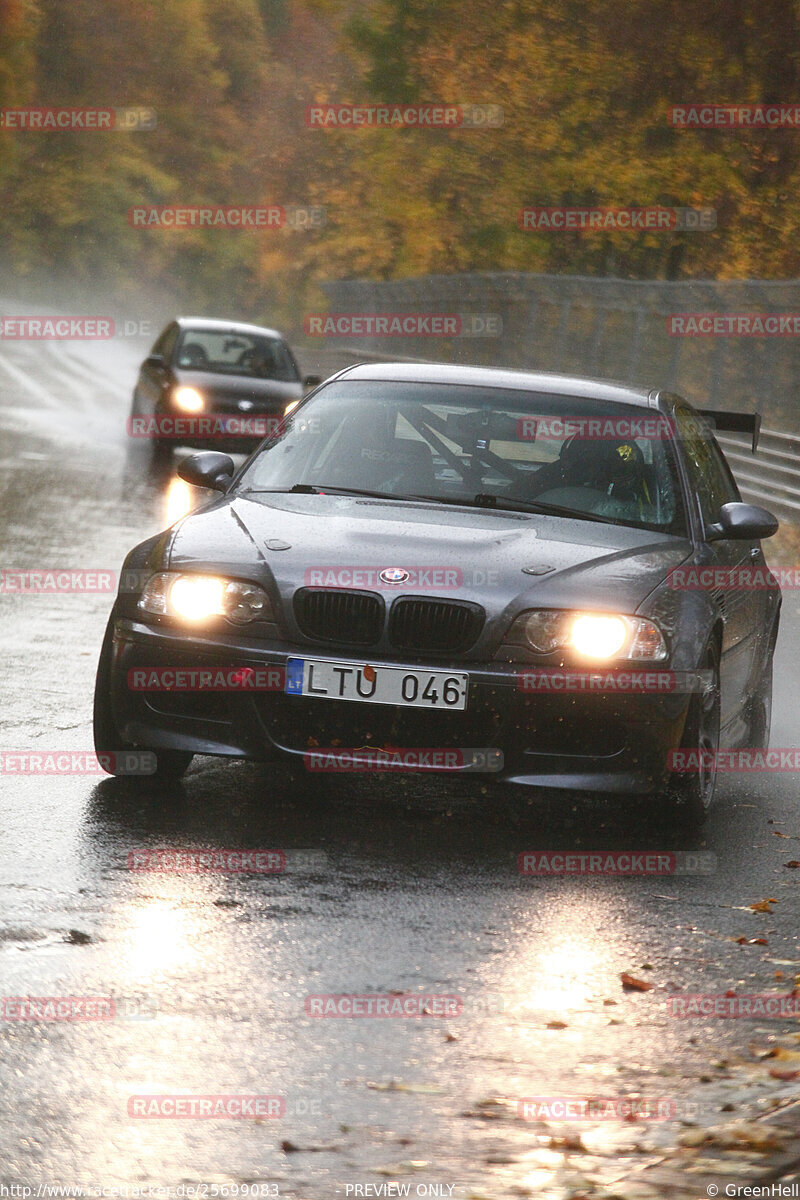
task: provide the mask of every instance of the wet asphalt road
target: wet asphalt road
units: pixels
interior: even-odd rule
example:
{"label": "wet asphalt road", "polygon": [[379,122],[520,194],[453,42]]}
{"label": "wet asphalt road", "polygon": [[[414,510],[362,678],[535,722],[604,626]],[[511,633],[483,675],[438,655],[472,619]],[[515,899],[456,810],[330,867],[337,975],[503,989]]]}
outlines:
{"label": "wet asphalt road", "polygon": [[[565,1129],[513,1119],[518,1097],[631,1096],[672,1098],[701,1124],[751,1114],[770,1101],[800,1095],[800,1083],[771,1080],[747,1048],[798,1029],[789,1021],[677,1021],[666,1014],[669,992],[788,991],[800,967],[799,872],[782,865],[800,857],[797,775],[723,776],[718,802],[702,836],[670,839],[632,812],[498,795],[478,781],[424,781],[414,777],[311,781],[286,769],[197,758],[178,789],[82,776],[0,778],[0,992],[4,996],[114,996],[123,1015],[102,1023],[0,1022],[0,1183],[153,1186],[263,1184],[262,1193],[316,1198],[353,1195],[355,1185],[411,1184],[411,1195],[567,1195],[585,1178],[611,1179],[676,1138],[678,1121],[584,1127],[585,1152],[553,1149],[548,1139]],[[167,505],[181,500],[126,444],[124,421],[141,344],[121,340],[111,344],[4,344],[0,350],[2,566],[118,569],[129,546],[166,525]],[[2,596],[2,749],[89,750],[95,665],[111,595]],[[549,849],[705,850],[717,856],[713,875],[677,878],[523,878],[515,865],[520,850]],[[141,874],[127,869],[128,851],[158,846],[275,848],[287,851],[288,867],[282,876]],[[393,1020],[317,1020],[304,1015],[307,993],[455,993],[464,1000],[461,1017]],[[128,1117],[129,1096],[180,1093],[285,1096],[286,1115],[266,1120],[145,1120]],[[798,604],[787,594],[777,660],[773,746],[797,745]],[[624,970],[655,984],[647,994],[622,991]],[[753,913],[747,906],[770,896],[777,900],[772,913]],[[336,362],[307,359],[303,367],[331,372]]]}

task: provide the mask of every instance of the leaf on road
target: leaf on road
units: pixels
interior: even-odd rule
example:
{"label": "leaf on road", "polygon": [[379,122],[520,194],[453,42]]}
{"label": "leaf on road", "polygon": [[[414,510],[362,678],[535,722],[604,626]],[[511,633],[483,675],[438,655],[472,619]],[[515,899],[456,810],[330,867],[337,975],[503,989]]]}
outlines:
{"label": "leaf on road", "polygon": [[547,1023],[546,1028],[554,1030],[559,1030],[568,1028],[568,1024],[566,1022],[558,1020],[554,1020]]}
{"label": "leaf on road", "polygon": [[800,867],[800,860],[791,860],[783,864],[785,867],[795,869]]}
{"label": "leaf on road", "polygon": [[463,1112],[462,1116],[469,1118],[478,1118],[484,1120],[518,1120],[518,1102],[502,1097],[489,1097],[477,1101],[472,1109]]}
{"label": "leaf on road", "polygon": [[581,1140],[580,1135],[565,1135],[563,1136],[551,1136],[546,1144],[552,1149],[569,1150],[585,1153],[588,1151]]}
{"label": "leaf on road", "polygon": [[770,906],[778,903],[778,900],[774,898],[768,898],[761,901],[752,903],[748,907],[751,911],[762,913],[771,913],[774,911]]}
{"label": "leaf on road", "polygon": [[380,1166],[373,1168],[374,1173],[389,1176],[410,1174],[417,1171],[423,1170],[431,1164],[425,1160],[409,1160],[402,1162],[384,1166]]}
{"label": "leaf on road", "polygon": [[800,1052],[781,1046],[777,1046],[770,1057],[784,1061],[796,1062],[800,1063]]}
{"label": "leaf on road", "polygon": [[766,1152],[782,1148],[786,1135],[773,1127],[751,1122],[740,1122],[729,1125],[715,1127],[705,1130],[690,1130],[679,1135],[678,1143],[685,1146],[712,1145],[727,1149],[750,1149],[762,1152]]}
{"label": "leaf on road", "polygon": [[648,991],[653,989],[654,985],[647,981],[642,980],[623,971],[620,976],[623,988],[625,990]]}
{"label": "leaf on road", "polygon": [[372,1090],[438,1095],[445,1094],[444,1090],[434,1085],[424,1084],[405,1083],[397,1080],[393,1080],[386,1082],[374,1082],[368,1081],[366,1087]]}

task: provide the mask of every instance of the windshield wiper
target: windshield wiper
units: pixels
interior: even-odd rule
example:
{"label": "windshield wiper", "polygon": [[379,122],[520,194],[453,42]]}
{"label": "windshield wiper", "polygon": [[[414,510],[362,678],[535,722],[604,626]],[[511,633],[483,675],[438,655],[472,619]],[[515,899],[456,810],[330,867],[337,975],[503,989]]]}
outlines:
{"label": "windshield wiper", "polygon": [[543,502],[529,501],[513,498],[500,497],[487,493],[479,493],[474,496],[465,498],[423,496],[417,498],[459,506],[536,513],[561,516],[598,522],[606,524],[614,522],[600,515],[567,507],[547,504]]}
{"label": "windshield wiper", "polygon": [[289,488],[278,488],[246,489],[246,494],[340,494],[401,501],[406,500],[410,501],[429,498],[412,495],[401,495],[376,490],[351,488],[335,485],[298,483]]}
{"label": "windshield wiper", "polygon": [[242,494],[246,495],[257,494],[289,494],[293,493],[306,494],[318,494],[318,490],[314,485],[297,483],[289,487],[267,488],[244,488]]}

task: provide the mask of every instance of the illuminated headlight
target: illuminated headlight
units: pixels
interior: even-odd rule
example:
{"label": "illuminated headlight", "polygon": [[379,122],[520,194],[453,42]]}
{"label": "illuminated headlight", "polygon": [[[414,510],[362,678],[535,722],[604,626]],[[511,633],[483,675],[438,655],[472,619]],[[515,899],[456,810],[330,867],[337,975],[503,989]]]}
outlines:
{"label": "illuminated headlight", "polygon": [[643,618],[628,615],[556,610],[534,610],[518,617],[505,639],[507,643],[523,642],[538,654],[550,654],[561,651],[573,657],[597,661],[621,660],[648,661],[663,661],[667,656],[667,648],[662,634],[654,623]]}
{"label": "illuminated headlight", "polygon": [[204,399],[201,393],[192,387],[182,386],[174,390],[172,394],[172,400],[176,407],[187,413],[194,413],[201,412],[204,407]]}
{"label": "illuminated headlight", "polygon": [[222,617],[236,625],[244,625],[257,620],[275,620],[269,597],[259,585],[215,576],[161,572],[148,581],[138,602],[139,609],[150,614],[174,617],[188,623],[201,623],[215,617]]}
{"label": "illuminated headlight", "polygon": [[618,656],[628,640],[628,626],[622,617],[605,615],[583,614],[573,620],[570,630],[570,643],[577,653],[585,657],[604,659]]}

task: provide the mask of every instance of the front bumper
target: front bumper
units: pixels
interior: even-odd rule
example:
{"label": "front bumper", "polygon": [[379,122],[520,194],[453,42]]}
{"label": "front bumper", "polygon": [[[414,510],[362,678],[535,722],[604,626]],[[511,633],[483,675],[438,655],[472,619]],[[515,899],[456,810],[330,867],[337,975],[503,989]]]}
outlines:
{"label": "front bumper", "polygon": [[[258,760],[293,759],[306,767],[321,749],[448,749],[483,748],[502,752],[502,770],[492,770],[492,778],[535,787],[649,795],[664,784],[668,750],[679,747],[689,700],[688,694],[577,692],[562,694],[524,692],[518,682],[521,666],[503,663],[387,661],[385,665],[469,673],[470,680],[467,710],[452,712],[286,695],[280,681],[290,656],[364,663],[351,653],[333,653],[306,645],[290,647],[239,635],[188,635],[126,619],[115,620],[109,701],[121,738],[137,746]],[[255,670],[273,668],[271,690],[140,691],[128,685],[133,670],[198,669],[227,672],[247,667]],[[475,769],[466,763],[448,771]]]}
{"label": "front bumper", "polygon": [[190,447],[197,450],[216,450],[228,453],[251,453],[266,437],[275,433],[281,426],[286,405],[292,400],[300,401],[301,394],[251,408],[241,409],[235,404],[217,403],[197,414],[188,414],[170,409],[162,415],[162,420],[172,422],[170,436],[165,440],[174,445]]}

